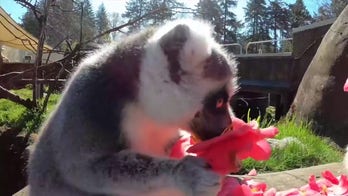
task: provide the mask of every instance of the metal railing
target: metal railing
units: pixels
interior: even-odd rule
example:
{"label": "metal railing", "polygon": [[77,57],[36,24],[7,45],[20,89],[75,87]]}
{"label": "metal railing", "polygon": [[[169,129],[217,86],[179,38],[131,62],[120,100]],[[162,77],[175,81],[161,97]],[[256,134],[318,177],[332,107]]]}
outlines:
{"label": "metal railing", "polygon": [[[284,49],[286,47],[280,47],[283,49],[280,51],[277,50],[272,52],[263,50],[263,45],[266,43],[272,43],[270,44],[276,43],[276,45],[281,44],[285,42],[289,42],[291,43],[290,51],[288,52],[292,52],[292,42],[293,38],[283,38],[285,39],[280,39],[274,40],[276,39],[269,40],[265,40],[249,42],[246,45],[245,50],[245,54],[252,54],[248,52],[250,46],[255,45],[262,45],[256,49],[258,54],[269,53],[281,53],[285,52]],[[243,53],[243,46],[239,43],[233,43],[229,44],[222,44],[223,47],[234,47],[234,46],[238,47],[239,54],[240,55],[244,54]],[[237,53],[234,54],[236,54],[238,55]]]}
{"label": "metal railing", "polygon": [[221,45],[225,47],[234,46],[238,46],[239,48],[239,54],[242,54],[243,52],[243,46],[239,43],[233,43],[229,44],[223,44]]}
{"label": "metal railing", "polygon": [[[272,43],[277,42],[275,43],[281,42],[279,43],[284,42],[291,42],[292,40],[292,38],[283,38],[285,39],[275,40],[276,39],[268,40],[256,41],[250,42],[246,45],[245,50],[246,54],[248,54],[248,50],[251,44],[252,45],[257,44],[261,44],[261,46],[262,47],[258,48],[258,53],[261,54],[263,53],[263,49],[262,51],[263,45],[265,43]],[[272,52],[275,53],[280,53],[278,52]]]}

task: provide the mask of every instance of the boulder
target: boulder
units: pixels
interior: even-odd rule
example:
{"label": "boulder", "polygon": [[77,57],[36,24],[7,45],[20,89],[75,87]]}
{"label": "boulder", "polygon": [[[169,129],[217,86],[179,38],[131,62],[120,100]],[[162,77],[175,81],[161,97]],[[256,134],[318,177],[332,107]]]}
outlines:
{"label": "boulder", "polygon": [[347,6],[333,24],[324,37],[302,80],[299,87],[293,103],[288,113],[298,120],[307,120],[312,122],[314,130],[321,135],[330,137],[335,142],[342,147],[348,143],[348,94],[343,92],[342,86],[343,86],[348,75],[348,6]]}

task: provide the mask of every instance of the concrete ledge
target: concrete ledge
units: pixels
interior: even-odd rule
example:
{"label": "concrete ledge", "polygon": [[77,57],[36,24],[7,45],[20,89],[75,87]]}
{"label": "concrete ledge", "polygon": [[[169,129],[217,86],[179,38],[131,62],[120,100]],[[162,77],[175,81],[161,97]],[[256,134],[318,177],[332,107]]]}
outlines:
{"label": "concrete ledge", "polygon": [[[348,174],[344,169],[343,165],[340,161],[339,163],[333,163],[322,165],[296,169],[286,171],[269,173],[259,174],[253,178],[257,181],[262,182],[266,182],[269,188],[273,187],[277,189],[277,191],[287,190],[293,188],[298,188],[308,183],[308,179],[310,175],[314,175],[318,178],[321,178],[321,173],[326,170],[330,170],[334,175],[338,176],[342,174]],[[13,195],[14,196],[28,196],[29,191],[29,187],[27,185],[25,188]]]}
{"label": "concrete ledge", "polygon": [[286,190],[293,188],[298,188],[308,183],[308,178],[309,180],[310,175],[314,175],[318,178],[322,178],[321,173],[326,170],[330,170],[334,175],[338,176],[342,174],[347,174],[347,171],[345,171],[342,163],[331,163],[329,164],[309,167],[305,168],[301,168],[287,171],[270,173],[260,174],[255,177],[255,181],[266,182],[269,188],[274,187],[279,191]]}

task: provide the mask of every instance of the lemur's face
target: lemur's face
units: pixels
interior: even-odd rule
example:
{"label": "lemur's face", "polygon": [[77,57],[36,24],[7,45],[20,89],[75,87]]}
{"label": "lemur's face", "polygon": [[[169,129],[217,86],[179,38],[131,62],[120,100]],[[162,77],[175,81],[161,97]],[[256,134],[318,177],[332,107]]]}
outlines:
{"label": "lemur's face", "polygon": [[141,75],[140,100],[144,100],[143,103],[146,112],[158,120],[162,122],[177,124],[182,128],[191,130],[195,135],[201,139],[208,139],[218,135],[231,123],[231,113],[229,100],[236,88],[236,63],[213,39],[211,28],[208,24],[195,21],[182,21],[174,24],[170,24],[158,30],[149,41],[144,61],[145,67]]}

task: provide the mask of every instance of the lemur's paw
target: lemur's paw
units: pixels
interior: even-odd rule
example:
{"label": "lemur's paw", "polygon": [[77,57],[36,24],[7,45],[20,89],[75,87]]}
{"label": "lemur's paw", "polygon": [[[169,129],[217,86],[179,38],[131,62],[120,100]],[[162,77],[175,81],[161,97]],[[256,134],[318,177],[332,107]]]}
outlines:
{"label": "lemur's paw", "polygon": [[187,156],[176,166],[175,171],[176,183],[178,184],[179,188],[183,190],[187,195],[192,196],[215,196],[219,191],[221,186],[221,182],[222,178],[218,174],[214,172],[210,169],[208,164],[202,159],[195,157],[191,156]]}

